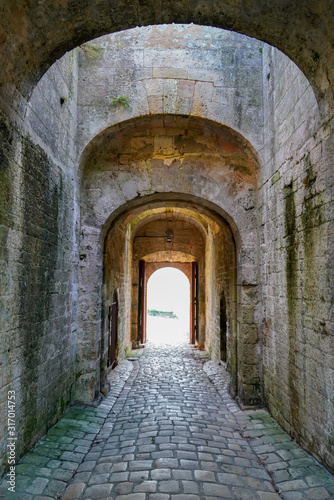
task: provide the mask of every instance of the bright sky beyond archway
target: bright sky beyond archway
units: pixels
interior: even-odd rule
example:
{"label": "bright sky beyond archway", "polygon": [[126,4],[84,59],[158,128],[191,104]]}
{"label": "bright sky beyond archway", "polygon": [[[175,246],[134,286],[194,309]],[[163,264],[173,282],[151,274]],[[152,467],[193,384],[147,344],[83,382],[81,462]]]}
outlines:
{"label": "bright sky beyond archway", "polygon": [[147,296],[147,304],[148,310],[167,311],[174,312],[178,318],[165,318],[147,315],[147,335],[148,341],[157,344],[173,344],[189,342],[190,312],[190,284],[188,279],[185,274],[177,269],[168,267],[160,269],[153,274],[148,281]]}

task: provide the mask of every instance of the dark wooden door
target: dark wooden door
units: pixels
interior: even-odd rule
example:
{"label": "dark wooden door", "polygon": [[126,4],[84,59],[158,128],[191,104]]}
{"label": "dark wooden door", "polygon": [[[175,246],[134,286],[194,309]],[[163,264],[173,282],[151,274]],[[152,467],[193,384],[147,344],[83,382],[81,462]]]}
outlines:
{"label": "dark wooden door", "polygon": [[199,336],[198,329],[198,264],[195,262],[193,262],[192,265],[191,289],[191,295],[190,300],[191,298],[190,319],[190,341],[193,345],[198,341]]}
{"label": "dark wooden door", "polygon": [[108,367],[110,365],[113,369],[117,364],[118,339],[118,301],[117,292],[115,291],[113,295],[113,300],[112,304],[109,309],[110,332],[109,339]]}
{"label": "dark wooden door", "polygon": [[223,291],[220,301],[220,359],[225,363],[227,358],[226,353],[226,346],[227,324],[226,303],[225,295]]}
{"label": "dark wooden door", "polygon": [[147,330],[146,326],[147,312],[146,308],[147,300],[147,294],[146,271],[146,262],[141,260],[139,263],[139,282],[138,293],[139,293],[138,300],[138,334],[137,338],[138,342],[143,343],[147,342]]}

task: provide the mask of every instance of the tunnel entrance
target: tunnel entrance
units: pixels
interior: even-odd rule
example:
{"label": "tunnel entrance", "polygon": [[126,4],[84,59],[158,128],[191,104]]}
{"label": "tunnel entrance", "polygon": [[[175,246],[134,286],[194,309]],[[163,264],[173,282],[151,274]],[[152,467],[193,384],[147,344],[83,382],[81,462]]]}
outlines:
{"label": "tunnel entrance", "polygon": [[[100,324],[96,323],[95,311],[90,311],[80,320],[87,344],[95,334],[97,340],[92,358],[96,359],[95,365],[85,363],[79,389],[94,379],[94,394],[89,385],[91,399],[108,386],[108,314],[114,291],[118,291],[119,304],[118,339],[118,360],[122,360],[133,350],[147,342],[147,320],[146,287],[150,268],[157,270],[163,264],[170,267],[181,264],[188,267],[191,294],[190,299],[189,340],[197,348],[206,349],[213,359],[220,360],[222,353],[226,351],[226,366],[231,376],[231,393],[251,405],[259,399],[257,334],[258,330],[254,315],[257,304],[257,240],[254,193],[257,176],[257,160],[246,140],[232,130],[207,120],[190,117],[160,115],[131,120],[117,127],[110,127],[99,134],[86,150],[83,174],[83,228],[82,245],[84,257],[81,262],[80,291],[83,303],[96,295],[102,313]],[[224,289],[226,300],[226,338],[221,336],[220,313],[220,297]],[[98,296],[101,270],[103,270],[101,296]],[[103,222],[102,233],[94,226]],[[210,199],[222,199],[220,205]],[[98,364],[101,368],[99,375],[95,368]],[[83,365],[86,351],[82,349]],[[236,180],[236,167],[239,173]],[[100,259],[103,254],[103,267]]]}
{"label": "tunnel entrance", "polygon": [[[192,199],[182,200],[182,194],[159,194],[126,206],[109,227],[105,237],[104,258],[104,280],[102,302],[101,361],[101,393],[108,384],[110,365],[107,352],[109,325],[108,310],[114,301],[113,294],[117,289],[118,297],[118,323],[117,358],[122,361],[130,351],[142,348],[148,342],[171,343],[186,342],[209,352],[213,359],[224,361],[231,376],[230,392],[237,395],[243,385],[238,386],[238,367],[240,373],[242,366],[238,350],[241,340],[240,333],[241,323],[238,319],[242,297],[238,292],[237,275],[237,246],[230,227],[226,220],[213,209],[209,211],[197,200],[196,205]],[[163,270],[170,276],[176,272],[183,276],[186,283],[186,291],[181,292],[186,303],[186,316],[182,313],[182,319],[177,308],[169,303],[162,304],[152,303],[149,287]],[[165,285],[161,282],[160,287],[170,298],[177,295],[181,286],[174,284],[168,293]],[[170,318],[164,318],[165,313],[170,313]],[[157,313],[147,314],[154,309]],[[152,292],[155,299],[158,293]]]}
{"label": "tunnel entrance", "polygon": [[147,341],[151,343],[159,345],[163,344],[172,345],[190,342],[190,284],[189,279],[184,272],[176,268],[170,267],[163,267],[154,272],[149,278],[147,284]]}

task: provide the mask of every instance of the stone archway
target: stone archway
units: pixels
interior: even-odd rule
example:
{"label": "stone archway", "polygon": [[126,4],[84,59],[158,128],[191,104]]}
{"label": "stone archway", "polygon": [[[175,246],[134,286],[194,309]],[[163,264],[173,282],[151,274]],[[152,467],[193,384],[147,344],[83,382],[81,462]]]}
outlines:
{"label": "stone archway", "polygon": [[[192,261],[198,261],[199,276],[205,276],[205,282],[199,279],[197,343],[206,347],[214,358],[219,359],[220,341],[215,333],[218,327],[219,297],[223,286],[228,290],[231,332],[228,367],[231,373],[233,393],[249,404],[260,401],[258,329],[255,319],[260,297],[254,292],[258,285],[258,249],[256,211],[257,160],[249,143],[233,131],[206,120],[171,116],[146,117],[107,130],[96,138],[85,152],[82,185],[82,225],[80,302],[86,306],[79,319],[82,344],[92,342],[96,347],[89,362],[82,359],[81,375],[77,383],[77,399],[95,399],[107,376],[106,370],[92,369],[98,357],[106,354],[100,350],[106,330],[107,309],[113,288],[120,289],[120,328],[123,332],[123,338],[120,342],[120,357],[131,347],[131,342],[138,339],[138,319],[136,315],[138,293],[136,275],[139,260],[155,252],[164,252],[168,257],[168,244],[166,238],[162,247],[150,241],[150,246],[137,252],[133,246],[133,238],[158,223],[164,236],[174,223],[175,235],[178,227],[189,225],[204,235],[205,245],[191,245],[191,239],[182,240],[173,250],[192,256]],[[104,245],[104,278],[102,279],[102,249]],[[99,293],[103,282],[103,299]],[[103,317],[99,319],[102,302]],[[87,385],[93,378],[95,384]],[[90,283],[89,276],[96,276]],[[97,297],[96,303],[90,299]],[[134,266],[134,254],[137,260]]]}
{"label": "stone archway", "polygon": [[107,0],[87,1],[66,0],[50,5],[37,4],[28,8],[23,1],[16,2],[14,7],[6,5],[1,6],[3,64],[1,73],[3,82],[14,83],[27,95],[35,83],[49,66],[67,51],[86,41],[104,34],[127,29],[138,26],[178,23],[192,23],[211,26],[240,32],[267,42],[281,50],[294,60],[312,83],[318,96],[322,97],[328,91],[332,99],[333,65],[333,18],[328,2],[317,3],[301,0],[291,3],[285,2],[275,5],[258,0],[252,3],[246,2],[217,0],[213,2],[198,1],[190,3],[175,0],[163,5],[150,1],[144,4],[118,1],[112,4]]}
{"label": "stone archway", "polygon": [[[115,220],[106,235],[104,255],[104,279],[102,305],[102,328],[99,343],[105,345],[103,338],[107,335],[106,320],[112,288],[117,287],[120,294],[120,358],[131,348],[132,340],[137,340],[137,332],[138,290],[136,277],[131,274],[131,262],[133,262],[133,249],[130,243],[136,233],[136,223],[141,229],[145,229],[145,218],[150,219],[149,226],[153,223],[156,215],[170,216],[171,210],[186,221],[192,216],[196,224],[201,223],[206,234],[205,253],[205,261],[202,265],[205,281],[201,282],[199,290],[199,334],[198,343],[206,348],[214,359],[219,359],[220,346],[219,329],[219,298],[223,285],[228,292],[228,311],[230,328],[229,332],[227,365],[231,375],[231,392],[249,404],[259,402],[258,383],[259,361],[257,347],[257,328],[255,324],[252,330],[254,337],[249,336],[249,316],[253,286],[238,284],[237,271],[237,253],[234,239],[228,224],[211,208],[209,212],[202,205],[198,198],[191,208],[190,200],[185,203],[176,200],[180,195],[170,194],[169,199],[164,202],[158,201],[162,196],[143,199],[137,208],[133,203],[124,207],[124,211]],[[93,379],[104,389],[107,375],[107,371],[104,367],[100,373],[90,371],[86,376],[89,380]],[[95,271],[91,268],[87,270],[89,274],[99,272],[97,267]],[[105,358],[106,354],[102,352],[94,354]],[[244,324],[243,313],[247,314],[247,322]],[[86,397],[84,386],[80,397]],[[88,340],[88,336],[81,338],[85,344]],[[133,325],[133,334],[130,338],[131,325]],[[136,255],[135,262],[139,262],[139,255]],[[243,338],[243,332],[247,333],[247,338]],[[258,306],[254,302],[253,309]],[[165,258],[166,253],[162,252]],[[97,391],[99,386],[95,386]]]}
{"label": "stone archway", "polygon": [[[139,182],[137,193],[115,188],[113,202],[99,212],[100,219],[86,217],[83,227],[83,243],[79,264],[78,183],[76,148],[81,131],[75,121],[78,100],[76,52],[65,57],[38,86],[28,109],[25,99],[44,70],[70,47],[112,30],[153,22],[192,21],[238,30],[270,42],[292,57],[310,80],[322,106],[326,93],[328,114],[319,115],[311,90],[291,62],[272,48],[264,47],[262,62],[263,120],[266,132],[262,151],[255,146],[262,160],[257,215],[261,236],[257,237],[262,269],[252,261],[252,248],[245,234],[246,220],[254,229],[253,197],[242,197],[244,205],[236,203],[241,219],[225,202],[223,189],[219,194],[217,177],[196,189],[181,182],[174,183],[173,192],[201,198],[203,207],[207,202],[215,204],[215,194],[223,196],[216,212],[223,211],[238,241],[238,261],[243,269],[238,275],[250,323],[246,334],[252,336],[254,317],[258,325],[262,322],[263,382],[266,404],[284,427],[292,432],[324,462],[333,465],[333,444],[330,440],[333,422],[331,365],[332,339],[332,260],[333,211],[331,206],[333,183],[333,18],[328,1],[310,2],[301,0],[272,6],[263,2],[218,2],[187,5],[180,3],[146,10],[147,3],[120,9],[117,1],[111,8],[108,2],[84,2],[73,0],[32,5],[19,1],[2,3],[0,35],[1,65],[1,148],[1,210],[3,215],[5,284],[1,311],[6,375],[14,384],[20,399],[20,452],[36,440],[42,431],[53,423],[71,402],[75,378],[92,374],[89,383],[95,388],[96,360],[91,361],[99,348],[99,296],[102,280],[98,272],[84,275],[91,281],[94,303],[85,309],[83,301],[78,308],[77,277],[79,265],[83,268],[94,253],[97,262],[102,262],[102,234],[123,204],[150,194]],[[79,353],[87,351],[86,361],[76,370],[76,344],[83,331],[83,345],[79,345]],[[253,286],[261,280],[263,305],[254,313],[252,304],[261,301],[259,289]],[[240,117],[249,116],[249,108],[240,107]],[[24,362],[17,366],[16,351]],[[242,80],[236,88],[243,95]],[[147,107],[141,114],[154,114]],[[77,322],[78,309],[84,318]],[[315,400],[317,411],[310,412]],[[117,174],[115,183],[123,184]]]}

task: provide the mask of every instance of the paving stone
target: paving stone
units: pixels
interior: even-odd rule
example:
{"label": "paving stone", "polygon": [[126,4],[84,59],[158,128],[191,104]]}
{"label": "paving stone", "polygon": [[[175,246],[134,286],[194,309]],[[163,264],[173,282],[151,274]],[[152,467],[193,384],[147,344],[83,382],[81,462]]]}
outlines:
{"label": "paving stone", "polygon": [[204,461],[200,462],[200,463],[202,470],[213,471],[218,471],[219,469],[218,465],[214,462],[202,462]]}
{"label": "paving stone", "polygon": [[62,497],[62,500],[77,500],[83,492],[87,484],[83,483],[76,483],[68,486],[67,487]]}
{"label": "paving stone", "polygon": [[34,479],[31,484],[26,490],[27,493],[37,494],[41,494],[46,487],[49,481],[48,479],[38,477]]}
{"label": "paving stone", "polygon": [[153,493],[156,491],[157,487],[157,481],[143,481],[141,484],[134,487],[134,492],[138,492]]}
{"label": "paving stone", "polygon": [[127,469],[128,465],[128,463],[126,462],[119,462],[121,463],[117,463],[113,465],[112,464],[111,472],[123,472]]}
{"label": "paving stone", "polygon": [[[130,482],[136,482],[146,480],[149,478],[149,471],[133,471],[135,472],[131,472],[129,478]],[[155,479],[152,477],[151,475],[152,479]],[[153,470],[152,472],[154,472]]]}
{"label": "paving stone", "polygon": [[[275,423],[263,410],[253,411],[250,419],[248,412],[241,412],[222,387],[228,383],[221,368],[214,367],[214,383],[210,384],[197,351],[189,346],[175,348],[163,347],[158,350],[149,345],[135,367],[128,382],[114,387],[102,404],[105,408],[102,413],[98,408],[75,409],[59,422],[60,426],[52,429],[40,444],[17,465],[17,483],[20,487],[20,500],[51,499],[61,494],[64,500],[78,498],[110,498],[158,500],[191,500],[225,498],[238,498],[242,500],[273,500],[280,498],[271,481],[275,480],[284,500],[318,500],[334,498],[334,478],[320,467],[279,429]],[[242,432],[247,435],[251,430],[256,437],[249,442],[241,436]],[[112,395],[116,390],[118,397]]]}
{"label": "paving stone", "polygon": [[115,492],[123,495],[131,493],[133,491],[134,485],[132,482],[124,482],[122,483],[117,483],[114,488]]}
{"label": "paving stone", "polygon": [[306,491],[305,493],[308,499],[309,498],[311,500],[325,500],[331,498],[331,496],[327,490],[323,487],[320,487],[316,488],[312,488]]}
{"label": "paving stone", "polygon": [[108,482],[109,476],[109,474],[92,474],[89,479],[88,484],[90,485],[95,484],[104,483]]}
{"label": "paving stone", "polygon": [[192,460],[180,460],[180,464],[182,468],[187,469],[191,469],[193,470],[201,468],[199,462]]}
{"label": "paving stone", "polygon": [[157,468],[176,468],[179,466],[179,462],[177,459],[169,458],[160,458],[155,460],[155,464]]}
{"label": "paving stone", "polygon": [[192,480],[193,478],[193,471],[191,470],[173,469],[172,472],[172,478],[178,480]]}
{"label": "paving stone", "polygon": [[[59,481],[64,481],[62,482],[66,483],[72,479],[73,475],[73,471],[60,469],[52,469],[51,471],[51,475],[52,479],[59,479]],[[89,474],[85,473],[87,474],[85,476],[86,480],[89,479]]]}
{"label": "paving stone", "polygon": [[280,500],[281,498],[281,496],[280,495],[276,493],[266,492],[258,492],[258,494],[261,500]]}
{"label": "paving stone", "polygon": [[294,490],[303,489],[307,488],[307,484],[304,480],[300,479],[299,480],[285,481],[286,482],[277,483],[278,488],[283,492],[285,491],[289,491]]}
{"label": "paving stone", "polygon": [[158,483],[158,489],[160,492],[167,493],[178,493],[180,489],[180,485],[179,481],[173,480],[163,480]]}
{"label": "paving stone", "polygon": [[191,494],[180,494],[178,495],[173,495],[171,496],[172,500],[200,500],[200,496]]}
{"label": "paving stone", "polygon": [[81,472],[79,473],[75,473],[75,474],[72,479],[72,481],[73,483],[84,482],[87,484],[88,484],[91,474],[90,472]]}
{"label": "paving stone", "polygon": [[206,496],[212,496],[229,498],[233,498],[233,495],[228,487],[225,485],[210,483],[204,483],[203,486],[204,491]]}
{"label": "paving stone", "polygon": [[85,490],[84,495],[87,498],[107,498],[110,493],[112,488],[112,484],[100,484],[96,485],[90,486]]}
{"label": "paving stone", "polygon": [[220,483],[223,484],[237,486],[242,486],[242,483],[240,479],[237,475],[233,474],[225,473],[218,473],[217,476]]}
{"label": "paving stone", "polygon": [[258,500],[258,497],[256,492],[254,492],[247,488],[236,487],[232,487],[231,490],[232,492],[235,496],[237,498],[240,500]]}
{"label": "paving stone", "polygon": [[151,478],[155,480],[163,480],[170,479],[171,477],[171,469],[156,469],[151,471]]}
{"label": "paving stone", "polygon": [[215,482],[216,480],[215,474],[213,472],[209,471],[198,470],[194,470],[194,475],[196,480],[198,481],[202,481],[209,482],[207,481]]}
{"label": "paving stone", "polygon": [[305,495],[304,497],[303,493],[295,491],[291,491],[293,492],[286,492],[282,494],[283,499],[286,500],[305,500]]}
{"label": "paving stone", "polygon": [[184,493],[189,494],[198,494],[199,492],[199,485],[194,481],[182,481],[182,482]]}
{"label": "paving stone", "polygon": [[147,470],[152,468],[152,465],[153,461],[151,460],[143,460],[135,461],[137,460],[133,460],[129,462],[129,469],[132,470]]}
{"label": "paving stone", "polygon": [[65,482],[51,479],[46,486],[46,487],[43,492],[44,495],[48,496],[55,497],[58,495],[62,495],[68,485]]}
{"label": "paving stone", "polygon": [[132,494],[126,495],[122,495],[116,496],[116,500],[145,500],[146,495],[144,494],[146,493],[134,493]]}
{"label": "paving stone", "polygon": [[166,494],[158,493],[154,493],[156,494],[150,494],[149,496],[149,500],[168,500],[170,499],[170,495]]}

